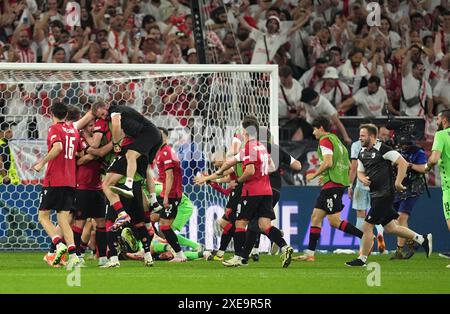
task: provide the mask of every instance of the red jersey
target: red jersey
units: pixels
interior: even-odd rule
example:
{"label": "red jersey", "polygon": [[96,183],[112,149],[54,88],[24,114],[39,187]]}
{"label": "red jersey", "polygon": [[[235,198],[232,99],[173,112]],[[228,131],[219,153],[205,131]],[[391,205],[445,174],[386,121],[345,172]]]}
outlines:
{"label": "red jersey", "polygon": [[[322,138],[324,139],[320,140],[319,145],[322,152],[322,155],[331,154],[333,154],[333,145],[331,141],[327,138]],[[322,186],[322,190],[340,187],[344,187],[342,184],[336,183],[332,181],[330,181],[328,182]]]}
{"label": "red jersey", "polygon": [[49,161],[48,163],[43,185],[45,187],[71,187],[75,188],[76,184],[76,152],[80,150],[79,135],[78,131],[71,125],[62,122],[50,126],[47,139],[48,152],[56,142],[62,142],[63,149],[57,157]]}
{"label": "red jersey", "polygon": [[[102,190],[101,174],[102,164],[99,160],[93,160],[83,165],[78,166],[76,177],[77,189],[82,190]],[[81,149],[85,149],[88,145],[84,137],[81,137],[80,140]]]}
{"label": "red jersey", "polygon": [[[112,134],[110,128],[110,124],[109,126],[110,121],[103,119],[97,119],[95,123],[94,129],[94,133],[102,133],[104,137],[104,143],[101,144],[104,145],[108,143],[112,140]],[[129,137],[125,137],[122,142],[121,145],[123,147],[133,143],[133,139]]]}
{"label": "red jersey", "polygon": [[172,148],[168,145],[164,144],[159,150],[156,156],[156,163],[158,170],[158,181],[163,184],[163,188],[160,196],[164,198],[166,191],[166,170],[172,169],[174,178],[173,183],[171,190],[169,194],[169,198],[182,198],[182,172],[178,158]]}
{"label": "red jersey", "polygon": [[246,181],[244,183],[241,196],[246,196],[273,195],[269,177],[270,154],[267,151],[265,146],[255,139],[252,139],[246,143],[244,148],[240,152],[240,157],[243,163],[243,167],[244,173],[247,165],[253,164],[256,172]]}

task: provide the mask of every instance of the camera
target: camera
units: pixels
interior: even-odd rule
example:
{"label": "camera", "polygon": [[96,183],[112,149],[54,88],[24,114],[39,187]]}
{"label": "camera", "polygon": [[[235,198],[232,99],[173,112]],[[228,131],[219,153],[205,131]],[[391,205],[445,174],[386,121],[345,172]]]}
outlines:
{"label": "camera", "polygon": [[416,136],[417,136],[415,123],[412,121],[404,122],[394,119],[387,121],[386,128],[394,131],[394,135],[393,140],[386,144],[396,149],[400,148],[402,146],[410,146],[415,144]]}

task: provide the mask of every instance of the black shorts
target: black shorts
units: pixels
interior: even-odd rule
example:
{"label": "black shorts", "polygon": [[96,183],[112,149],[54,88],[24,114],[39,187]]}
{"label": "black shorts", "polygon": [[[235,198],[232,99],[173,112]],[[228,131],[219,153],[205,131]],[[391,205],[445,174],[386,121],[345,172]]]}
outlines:
{"label": "black shorts", "polygon": [[260,217],[268,218],[272,220],[276,218],[272,206],[272,195],[259,195],[257,196],[242,196],[239,204],[237,210],[237,220],[245,220],[250,221],[255,218],[262,218]]}
{"label": "black shorts", "polygon": [[74,216],[76,220],[85,220],[88,218],[105,218],[106,210],[106,203],[104,193],[100,190],[76,190],[75,205],[75,212]]}
{"label": "black shorts", "polygon": [[327,215],[335,214],[342,211],[343,207],[342,201],[342,197],[345,190],[345,187],[336,187],[338,188],[333,188],[321,190],[316,202],[315,208],[317,208],[325,211]]}
{"label": "black shorts", "polygon": [[[247,229],[253,231],[253,232],[262,233],[262,232],[259,227],[259,219],[257,218],[253,218],[249,223]],[[280,194],[278,190],[272,189],[272,194],[273,192],[272,199],[272,209],[276,206],[280,198]]]}
{"label": "black shorts", "polygon": [[238,184],[235,188],[231,193],[229,197],[228,201],[225,207],[225,212],[223,216],[222,217],[223,219],[231,222],[234,223],[236,219],[236,213],[239,202],[241,198],[243,184]]}
{"label": "black shorts", "polygon": [[379,197],[371,198],[371,207],[367,214],[365,221],[371,224],[375,225],[380,224],[384,226],[393,220],[397,219],[399,216],[395,209],[393,205],[394,201],[394,196]]}
{"label": "black shorts", "polygon": [[39,210],[56,210],[57,212],[62,211],[74,211],[75,207],[75,188],[69,187],[46,187],[42,189],[40,197],[40,203]]}
{"label": "black shorts", "polygon": [[[175,219],[177,215],[178,211],[178,206],[179,206],[181,202],[181,198],[170,198],[168,199],[169,203],[169,208],[160,210],[158,213],[160,217],[160,218],[169,220],[171,219]],[[159,197],[157,197],[158,202],[162,207],[163,202],[163,198]]]}
{"label": "black shorts", "polygon": [[125,150],[132,150],[138,152],[142,155],[146,157],[150,164],[155,157],[157,152],[162,144],[162,137],[160,132],[156,127],[143,127],[139,133],[134,138],[134,142],[126,146]]}
{"label": "black shorts", "polygon": [[[126,198],[120,195],[120,200],[124,208],[124,209],[131,218],[131,223],[134,225],[140,223],[145,222],[144,208],[143,204],[142,191],[142,185],[138,182],[133,182],[133,192],[134,198]],[[106,215],[106,219],[110,221],[115,221],[117,217],[117,213],[112,206],[108,206]]]}
{"label": "black shorts", "polygon": [[[113,161],[107,170],[107,173],[116,173],[121,175],[126,176],[127,168],[127,160],[125,156],[123,155],[118,155]],[[137,172],[141,177],[146,178],[146,173],[148,164],[147,159],[148,158],[144,156],[140,156],[137,160]]]}

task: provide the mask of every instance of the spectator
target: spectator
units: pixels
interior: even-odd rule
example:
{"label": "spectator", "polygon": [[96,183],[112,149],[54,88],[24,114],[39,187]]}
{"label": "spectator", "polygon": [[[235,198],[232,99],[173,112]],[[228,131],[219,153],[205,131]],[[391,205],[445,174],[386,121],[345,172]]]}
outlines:
{"label": "spectator", "polygon": [[351,144],[352,142],[351,138],[349,137],[345,128],[339,118],[336,110],[330,102],[324,97],[320,95],[312,88],[309,87],[304,89],[303,88],[301,100],[305,105],[304,108],[306,112],[306,120],[310,125],[314,119],[319,116],[324,116],[328,118],[339,131],[342,136],[344,140],[347,144]]}
{"label": "spectator", "polygon": [[315,90],[321,95],[325,97],[335,108],[345,100],[351,96],[351,92],[349,87],[346,84],[339,80],[337,69],[333,67],[327,67],[324,74],[323,79],[319,84],[316,84]]}
{"label": "spectator", "polygon": [[376,76],[380,79],[382,87],[386,90],[393,70],[392,64],[388,63],[388,59],[385,53],[382,49],[377,49],[373,55],[371,62],[368,63],[368,68],[372,76]]}
{"label": "spectator", "polygon": [[195,48],[192,48],[188,50],[187,55],[187,63],[192,64],[196,64],[198,63],[197,52]]}
{"label": "spectator", "polygon": [[348,60],[338,69],[341,80],[347,84],[350,88],[354,95],[359,89],[363,87],[367,84],[367,80],[369,76],[369,72],[367,68],[362,63],[364,55],[364,50],[356,48],[350,53]]}
{"label": "spectator", "polygon": [[318,31],[315,36],[313,36],[310,40],[309,52],[310,60],[309,64],[313,65],[316,59],[320,57],[333,46],[335,45],[330,31],[328,27],[324,27]]}
{"label": "spectator", "polygon": [[424,78],[425,66],[420,62],[415,62],[412,66],[412,72],[403,76],[402,85],[402,96],[400,106],[401,115],[420,117],[427,115],[430,119],[433,115],[433,103],[431,86]]}
{"label": "spectator", "polygon": [[250,31],[249,39],[248,37],[241,45],[242,49],[247,49],[254,41],[255,45],[251,62],[253,64],[262,64],[271,63],[276,53],[280,46],[287,42],[292,34],[302,27],[306,23],[309,18],[309,14],[302,19],[303,20],[298,21],[287,31],[280,31],[280,24],[281,22],[277,16],[270,16],[267,20],[266,25],[267,29],[267,33],[264,33],[250,26],[242,16],[240,16],[240,23]]}
{"label": "spectator", "polygon": [[298,109],[300,106],[300,100],[302,93],[302,88],[300,84],[297,80],[293,79],[292,70],[289,66],[283,66],[279,68],[280,83],[279,100],[279,118],[284,119],[290,119],[296,117]]}
{"label": "spectator", "polygon": [[323,81],[323,76],[328,65],[328,61],[326,59],[322,58],[318,58],[316,61],[315,66],[303,74],[299,81],[302,88],[308,88],[306,87],[314,88]]}
{"label": "spectator", "polygon": [[447,73],[447,77],[440,79],[433,91],[433,102],[436,106],[436,112],[441,112],[442,110],[446,110],[450,109],[450,75],[448,74]]}
{"label": "spectator", "polygon": [[340,111],[345,113],[353,106],[358,106],[357,110],[358,116],[363,117],[379,117],[384,115],[390,107],[388,99],[386,92],[380,85],[380,79],[376,76],[371,76],[368,81],[368,86],[361,89],[352,97],[343,102],[339,107]]}
{"label": "spectator", "polygon": [[380,22],[381,24],[379,28],[378,28],[380,32],[379,33],[383,35],[386,40],[387,38],[387,45],[391,50],[395,50],[401,47],[401,38],[399,34],[392,29],[392,23],[388,17],[386,16],[382,16]]}

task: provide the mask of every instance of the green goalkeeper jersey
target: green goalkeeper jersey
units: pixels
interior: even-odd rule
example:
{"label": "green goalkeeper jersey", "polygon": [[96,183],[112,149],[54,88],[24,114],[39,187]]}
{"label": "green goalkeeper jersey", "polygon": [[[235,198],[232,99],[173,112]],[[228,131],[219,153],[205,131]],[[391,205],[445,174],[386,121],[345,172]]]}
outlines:
{"label": "green goalkeeper jersey", "polygon": [[434,142],[432,147],[432,151],[440,151],[441,155],[439,162],[439,166],[441,181],[442,190],[450,190],[450,128],[448,129],[442,130],[435,133]]}
{"label": "green goalkeeper jersey", "polygon": [[[187,214],[190,216],[192,213],[194,208],[193,204],[187,196],[183,192],[182,197],[180,203],[178,206],[178,213],[183,214]],[[163,186],[160,182],[155,182],[155,191],[156,195],[160,195],[162,191]],[[146,193],[148,192],[146,188]]]}

